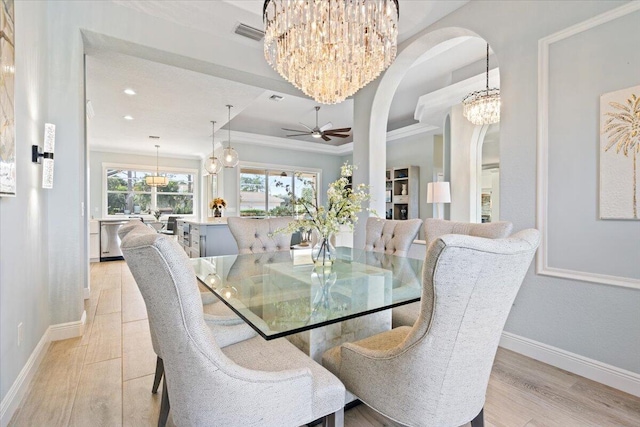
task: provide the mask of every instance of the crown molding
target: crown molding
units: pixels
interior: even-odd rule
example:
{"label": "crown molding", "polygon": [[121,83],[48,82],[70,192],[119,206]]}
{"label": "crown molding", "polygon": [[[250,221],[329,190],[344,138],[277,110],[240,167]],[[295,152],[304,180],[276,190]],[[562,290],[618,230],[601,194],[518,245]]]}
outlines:
{"label": "crown molding", "polygon": [[396,129],[387,132],[387,143],[423,133],[427,133],[431,131],[439,129],[439,127],[435,126],[425,123],[416,123],[411,125]]}
{"label": "crown molding", "polygon": [[[243,143],[290,150],[309,152],[340,156],[350,154],[353,150],[353,143],[349,143],[338,146],[328,145],[318,143],[314,143],[288,138],[284,138],[243,132],[233,131],[232,145],[235,143]],[[223,145],[227,142],[224,140]]]}

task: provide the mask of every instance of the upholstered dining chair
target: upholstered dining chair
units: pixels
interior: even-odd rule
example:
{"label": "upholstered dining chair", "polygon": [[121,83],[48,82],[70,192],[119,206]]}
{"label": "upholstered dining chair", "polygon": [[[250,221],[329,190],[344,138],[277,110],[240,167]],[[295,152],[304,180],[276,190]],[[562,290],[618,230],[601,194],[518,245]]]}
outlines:
{"label": "upholstered dining chair", "polygon": [[[510,222],[474,223],[459,222],[432,218],[427,218],[424,223],[426,245],[427,249],[433,241],[444,235],[451,234],[467,235],[494,239],[508,237],[512,231],[514,225]],[[392,309],[392,327],[407,326],[412,326],[417,319],[420,311],[420,302],[415,302]]]}
{"label": "upholstered dining chair", "polygon": [[[166,370],[162,401],[170,397],[173,420],[177,425],[192,426],[298,426],[326,416],[328,425],[342,425],[345,388],[339,380],[284,339],[266,341],[260,336],[223,347],[218,344],[229,333],[223,329],[215,336],[202,317],[202,304],[194,272],[185,253],[175,241],[164,235],[134,234],[123,239],[122,249],[147,306],[149,321],[155,325],[157,343],[162,353]],[[160,426],[167,418],[161,414]]]}
{"label": "upholstered dining chair", "polygon": [[322,364],[339,377],[350,391],[366,404],[394,421],[411,426],[461,426],[471,421],[474,427],[483,425],[483,405],[492,365],[503,328],[512,305],[539,243],[540,237],[538,230],[530,229],[515,234],[508,238],[495,240],[471,236],[448,234],[437,239],[428,248],[423,271],[423,289],[420,314],[413,327],[404,326],[352,343],[347,343],[324,352]]}
{"label": "upholstered dining chair", "polygon": [[366,224],[365,251],[371,251],[405,257],[406,256],[413,241],[417,235],[422,224],[422,219],[396,220],[387,220],[374,217],[369,217]]}
{"label": "upholstered dining chair", "polygon": [[292,219],[287,217],[282,217],[259,219],[255,219],[236,217],[229,217],[227,220],[228,226],[238,246],[239,254],[270,252],[289,250],[291,245],[291,233],[284,233],[272,234],[278,229],[286,227]]}
{"label": "upholstered dining chair", "polygon": [[[203,316],[208,325],[213,328],[217,326],[235,326],[238,339],[247,339],[256,335],[251,328],[247,325],[229,308],[210,292],[202,292],[201,297],[203,305]],[[156,233],[154,230],[138,220],[132,220],[119,228],[118,234],[122,242],[126,236],[137,235],[152,235]],[[152,387],[152,393],[156,394],[162,378],[164,373],[164,366],[159,347],[156,338],[155,329],[150,325],[150,333],[152,341],[152,346],[157,356],[154,380]]]}

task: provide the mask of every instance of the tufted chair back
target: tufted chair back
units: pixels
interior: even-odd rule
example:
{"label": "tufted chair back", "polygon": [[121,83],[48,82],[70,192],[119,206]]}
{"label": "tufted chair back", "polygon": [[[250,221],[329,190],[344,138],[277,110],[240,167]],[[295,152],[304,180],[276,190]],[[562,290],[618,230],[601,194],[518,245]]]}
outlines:
{"label": "tufted chair back", "polygon": [[275,230],[286,227],[293,218],[288,217],[284,217],[261,219],[252,219],[236,217],[229,217],[227,220],[229,228],[237,243],[239,254],[262,253],[289,250],[291,245],[291,233],[284,233],[272,234]]}
{"label": "tufted chair back", "polygon": [[325,353],[322,362],[341,379],[349,391],[380,413],[404,425],[417,426],[461,426],[474,419],[483,407],[488,383],[495,355],[507,317],[540,241],[540,232],[529,228],[504,239],[489,239],[463,235],[447,234],[435,240],[428,248],[422,274],[422,295],[419,316],[413,327],[404,326],[352,343],[346,343]]}
{"label": "tufted chair back", "polygon": [[408,251],[422,224],[422,219],[398,220],[386,220],[373,217],[368,217],[366,227],[366,234],[365,251],[381,252],[398,256],[407,256]]}
{"label": "tufted chair back", "polygon": [[508,237],[512,233],[513,225],[511,222],[475,223],[458,222],[432,218],[427,218],[424,225],[427,249],[431,243],[441,236],[448,234],[456,234],[495,239]]}

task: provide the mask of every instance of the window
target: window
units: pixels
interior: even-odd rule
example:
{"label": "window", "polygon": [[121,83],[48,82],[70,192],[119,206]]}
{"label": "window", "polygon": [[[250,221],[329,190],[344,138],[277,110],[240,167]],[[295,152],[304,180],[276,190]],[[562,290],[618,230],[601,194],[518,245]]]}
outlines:
{"label": "window", "polygon": [[305,187],[310,188],[315,187],[318,181],[318,172],[302,171],[298,168],[284,169],[252,167],[240,167],[240,192],[239,196],[240,204],[240,216],[248,217],[273,216],[290,216],[299,213],[294,211],[290,194],[300,196]]}
{"label": "window", "polygon": [[194,173],[188,172],[166,171],[161,173],[166,175],[169,181],[165,187],[151,187],[146,184],[145,178],[154,174],[153,171],[142,168],[129,168],[107,167],[104,172],[107,185],[107,215],[149,213],[159,210],[164,214],[182,214],[189,215],[194,213]]}

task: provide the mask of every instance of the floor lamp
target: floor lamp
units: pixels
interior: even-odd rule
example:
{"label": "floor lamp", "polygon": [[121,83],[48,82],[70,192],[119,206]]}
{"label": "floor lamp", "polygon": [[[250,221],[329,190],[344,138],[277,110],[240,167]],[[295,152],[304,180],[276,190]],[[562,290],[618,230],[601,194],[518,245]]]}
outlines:
{"label": "floor lamp", "polygon": [[435,218],[444,219],[444,203],[451,203],[450,186],[450,182],[431,182],[427,184],[427,203],[434,203],[436,206],[436,214]]}

